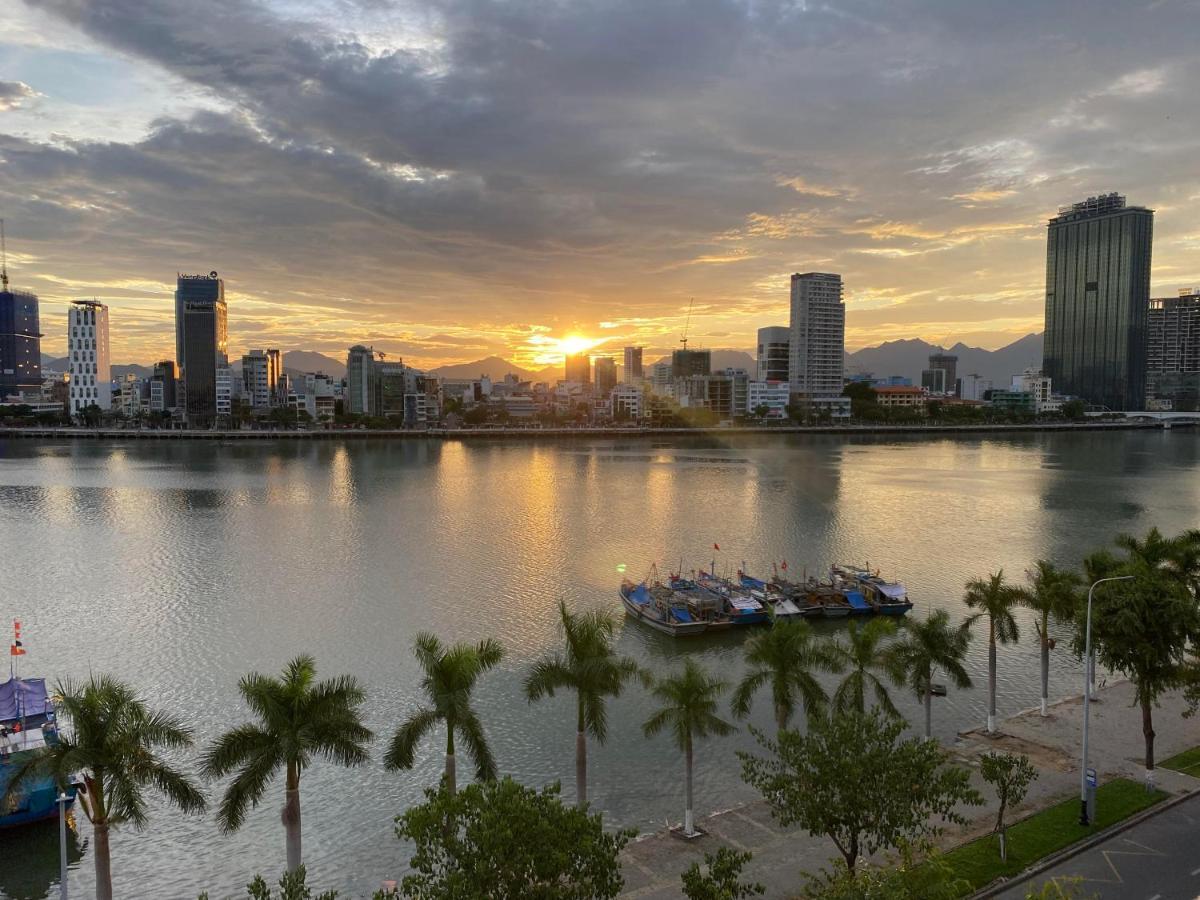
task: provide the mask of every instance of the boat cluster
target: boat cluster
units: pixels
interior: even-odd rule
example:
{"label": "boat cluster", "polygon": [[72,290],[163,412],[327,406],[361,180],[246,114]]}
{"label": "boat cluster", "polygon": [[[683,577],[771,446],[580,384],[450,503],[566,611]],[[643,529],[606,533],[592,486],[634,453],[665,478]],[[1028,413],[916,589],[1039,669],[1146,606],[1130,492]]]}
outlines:
{"label": "boat cluster", "polygon": [[833,565],[826,580],[810,577],[793,582],[775,572],[769,580],[759,579],[739,569],[734,579],[699,570],[689,578],[680,573],[670,573],[664,582],[653,566],[649,577],[639,583],[626,579],[620,587],[620,597],[628,615],[659,631],[674,636],[688,636],[794,617],[842,618],[857,615],[904,615],[912,607],[903,584],[886,580],[868,567]]}

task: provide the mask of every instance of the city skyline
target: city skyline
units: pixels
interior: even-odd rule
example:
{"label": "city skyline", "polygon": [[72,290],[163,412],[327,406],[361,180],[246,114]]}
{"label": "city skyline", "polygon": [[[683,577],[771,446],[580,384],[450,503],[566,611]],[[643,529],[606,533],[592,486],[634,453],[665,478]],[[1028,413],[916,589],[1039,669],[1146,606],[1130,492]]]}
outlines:
{"label": "city skyline", "polygon": [[157,3],[153,13],[115,1],[82,6],[64,2],[15,7],[0,47],[0,213],[7,219],[12,286],[39,294],[46,352],[59,356],[70,301],[96,297],[113,311],[113,361],[148,363],[171,356],[173,274],[218,269],[229,284],[231,356],[263,345],[340,355],[361,341],[425,368],[497,355],[532,369],[559,362],[561,340],[602,341],[592,352],[616,353],[633,343],[656,355],[676,346],[694,296],[693,346],[750,348],[758,328],[786,320],[791,273],[836,270],[845,280],[848,350],[902,337],[996,348],[1040,328],[1044,304],[1044,227],[1060,205],[1112,190],[1157,211],[1151,296],[1170,296],[1200,280],[1199,238],[1189,204],[1200,197],[1194,128],[1198,102],[1185,87],[1198,74],[1188,38],[1198,24],[1195,10],[1163,2],[1142,10],[1117,4],[1082,22],[1067,9],[935,11],[901,2],[882,10],[851,3],[817,9],[712,4],[688,11],[603,4],[585,9],[516,3],[506,17],[486,6],[351,6],[336,18],[324,3],[225,5],[215,21],[197,22],[185,3]]}

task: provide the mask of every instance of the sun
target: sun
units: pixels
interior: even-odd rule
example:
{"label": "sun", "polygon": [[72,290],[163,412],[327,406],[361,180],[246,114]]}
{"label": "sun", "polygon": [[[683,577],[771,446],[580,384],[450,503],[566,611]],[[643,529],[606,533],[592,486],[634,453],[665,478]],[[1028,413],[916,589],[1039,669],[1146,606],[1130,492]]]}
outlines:
{"label": "sun", "polygon": [[558,339],[555,351],[565,356],[579,354],[591,349],[598,345],[601,341],[577,335],[571,335],[564,338]]}

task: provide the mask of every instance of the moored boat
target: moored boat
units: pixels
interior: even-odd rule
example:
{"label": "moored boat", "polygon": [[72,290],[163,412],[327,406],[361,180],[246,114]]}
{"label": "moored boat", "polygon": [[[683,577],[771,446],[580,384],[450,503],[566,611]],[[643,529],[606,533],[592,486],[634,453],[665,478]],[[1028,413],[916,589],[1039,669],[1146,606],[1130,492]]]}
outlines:
{"label": "moored boat", "polygon": [[697,575],[695,583],[699,588],[720,598],[723,604],[723,611],[734,625],[748,625],[765,623],[769,619],[766,605],[747,591],[734,586],[732,582],[701,570]]}
{"label": "moored boat", "polygon": [[770,609],[775,619],[801,618],[804,614],[804,610],[782,589],[778,585],[755,578],[739,571],[739,579],[741,586],[749,592],[751,596],[758,600]]}
{"label": "moored boat", "polygon": [[869,567],[852,566],[836,564],[831,569],[831,576],[857,586],[862,592],[874,612],[883,615],[905,615],[914,605],[908,600],[906,588],[902,583],[888,581],[880,577],[878,572],[871,572]]}
{"label": "moored boat", "polygon": [[[27,761],[47,747],[55,746],[59,739],[55,710],[43,678],[21,678],[14,675],[0,685],[0,798],[8,795],[10,783]],[[0,828],[19,826],[57,817],[59,811],[58,788],[51,776],[39,776],[26,779],[5,801],[0,799]],[[68,785],[66,791],[68,807],[74,802],[75,785]]]}
{"label": "moored boat", "polygon": [[697,635],[703,633],[708,627],[708,623],[693,616],[684,598],[676,596],[674,591],[660,584],[649,585],[645,582],[636,583],[625,579],[620,588],[619,593],[627,614],[661,632],[676,637]]}

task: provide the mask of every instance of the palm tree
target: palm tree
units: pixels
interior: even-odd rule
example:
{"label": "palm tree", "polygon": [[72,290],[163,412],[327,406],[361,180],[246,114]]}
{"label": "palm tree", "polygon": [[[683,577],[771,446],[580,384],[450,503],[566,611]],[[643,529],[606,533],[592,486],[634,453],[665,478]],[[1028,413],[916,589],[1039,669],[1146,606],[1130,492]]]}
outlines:
{"label": "palm tree", "polygon": [[934,670],[940,667],[960,690],[971,686],[971,680],[964,666],[965,659],[971,637],[970,620],[964,621],[959,627],[951,626],[949,614],[944,610],[936,610],[924,621],[906,618],[901,623],[904,633],[902,637],[888,648],[889,666],[897,681],[908,683],[923,701],[925,713],[925,738],[932,739],[932,682]]}
{"label": "palm tree", "polygon": [[980,610],[969,621],[987,616],[989,625],[989,701],[987,721],[987,733],[995,733],[996,707],[997,651],[997,642],[1004,644],[1015,643],[1018,639],[1018,628],[1012,611],[1021,599],[1021,592],[1015,587],[1004,582],[1003,570],[999,570],[986,580],[976,579],[967,583],[964,601],[969,608]]}
{"label": "palm tree", "polygon": [[718,717],[717,713],[719,696],[729,687],[727,682],[708,675],[702,667],[690,658],[685,660],[683,670],[658,682],[651,691],[665,704],[644,723],[643,729],[645,736],[650,737],[669,727],[685,757],[685,811],[684,834],[690,837],[696,833],[693,818],[693,744],[695,739],[715,735],[725,735],[735,731],[734,726]]}
{"label": "palm tree", "polygon": [[109,829],[129,822],[139,830],[147,823],[145,788],[154,787],[172,804],[189,813],[202,811],[206,804],[201,792],[189,779],[153,753],[156,747],[179,750],[192,745],[192,732],[170,716],[151,711],[129,686],[105,674],[81,684],[67,679],[56,686],[58,715],[71,725],[72,737],[61,733],[58,743],[35,753],[14,772],[5,796],[13,795],[29,778],[50,777],[64,790],[76,772],[82,775],[84,790],[79,793],[79,801],[93,828],[97,900],[113,900]]}
{"label": "palm tree", "polygon": [[302,865],[300,777],[316,755],[343,766],[361,765],[370,758],[366,746],[374,735],[362,724],[360,708],[367,694],[353,676],[342,676],[317,682],[314,658],[301,654],[289,662],[279,678],[251,672],[239,680],[239,692],[259,721],[235,727],[216,740],[203,755],[202,770],[208,778],[218,778],[237,771],[223,797],[218,814],[219,826],[227,834],[240,828],[249,807],[256,807],[279,770],[285,770],[285,800],[282,815],[286,838],[287,871],[292,872]]}
{"label": "palm tree", "polygon": [[1033,569],[1026,572],[1030,582],[1029,588],[1020,590],[1020,603],[1040,614],[1040,620],[1036,624],[1041,646],[1041,716],[1048,716],[1049,661],[1050,641],[1048,630],[1050,619],[1071,619],[1078,604],[1081,577],[1072,571],[1058,569],[1050,561],[1038,560]]}
{"label": "palm tree", "polygon": [[576,734],[576,784],[577,804],[581,809],[587,805],[587,733],[602,745],[607,735],[606,698],[619,696],[628,679],[642,674],[635,661],[615,654],[612,644],[616,621],[607,612],[597,611],[577,615],[569,612],[564,601],[560,601],[561,626],[566,645],[565,653],[554,653],[538,661],[526,679],[524,687],[528,700],[534,702],[545,696],[554,696],[556,689],[573,690],[576,694],[577,729]]}
{"label": "palm tree", "polygon": [[847,645],[836,639],[829,642],[829,652],[834,662],[834,672],[848,670],[848,674],[836,690],[833,699],[834,710],[839,713],[854,712],[865,713],[868,687],[873,692],[876,704],[887,714],[894,717],[900,717],[883,681],[875,672],[881,672],[891,676],[886,650],[882,645],[884,639],[896,633],[896,624],[889,618],[875,618],[863,628],[853,621],[849,624]]}
{"label": "palm tree", "polygon": [[476,777],[480,780],[495,780],[496,764],[477,715],[470,705],[470,695],[479,676],[499,663],[503,656],[503,647],[490,637],[476,644],[461,643],[444,647],[437,637],[429,633],[421,633],[415,639],[414,652],[424,672],[422,686],[433,708],[420,708],[399,727],[383,760],[388,770],[411,769],[414,764],[416,746],[428,731],[439,722],[445,723],[447,735],[445,770],[445,785],[451,794],[456,793],[455,734],[463,740],[476,767]]}
{"label": "palm tree", "polygon": [[801,620],[776,620],[770,629],[760,631],[750,638],[745,648],[745,659],[749,670],[735,690],[732,699],[732,709],[736,716],[743,718],[749,714],[754,693],[765,685],[770,685],[777,728],[781,730],[787,728],[799,700],[809,717],[823,710],[828,700],[826,693],[813,674],[814,670],[831,670],[834,664],[825,644],[815,640],[810,626]]}

